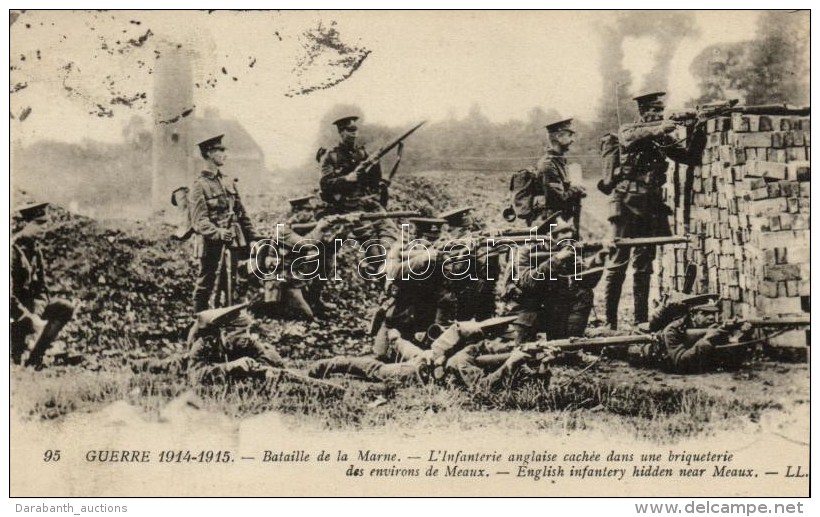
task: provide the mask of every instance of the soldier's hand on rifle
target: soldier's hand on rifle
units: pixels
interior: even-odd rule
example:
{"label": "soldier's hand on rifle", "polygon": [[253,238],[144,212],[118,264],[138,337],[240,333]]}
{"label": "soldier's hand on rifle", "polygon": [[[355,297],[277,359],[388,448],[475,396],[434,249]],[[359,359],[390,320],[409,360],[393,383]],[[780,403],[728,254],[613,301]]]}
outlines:
{"label": "soldier's hand on rifle", "polygon": [[586,193],[585,189],[581,186],[571,185],[569,189],[571,196],[577,199],[580,199],[586,197]]}
{"label": "soldier's hand on rifle", "polygon": [[358,181],[358,172],[355,170],[351,172],[344,176],[344,180],[352,183]]}
{"label": "soldier's hand on rifle", "polygon": [[260,369],[260,363],[254,359],[250,357],[243,357],[228,363],[229,371],[233,373],[248,373]]}
{"label": "soldier's hand on rifle", "polygon": [[560,250],[554,255],[554,258],[559,261],[565,261],[563,260],[573,259],[575,255],[575,252],[571,246],[562,246]]}
{"label": "soldier's hand on rifle", "polygon": [[218,231],[219,240],[226,243],[231,243],[235,237],[233,230],[229,228],[219,228]]}

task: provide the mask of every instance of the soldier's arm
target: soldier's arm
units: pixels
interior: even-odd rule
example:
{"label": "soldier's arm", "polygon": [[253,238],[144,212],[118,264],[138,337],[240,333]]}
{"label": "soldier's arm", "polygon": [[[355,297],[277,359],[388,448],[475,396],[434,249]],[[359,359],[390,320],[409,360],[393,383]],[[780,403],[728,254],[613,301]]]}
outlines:
{"label": "soldier's arm", "polygon": [[234,211],[237,217],[237,221],[245,234],[248,241],[256,240],[259,238],[254,225],[247,213],[237,191],[235,189],[235,198]]}
{"label": "soldier's arm", "polygon": [[204,190],[202,186],[199,182],[194,182],[190,192],[190,204],[192,225],[195,231],[204,237],[211,240],[219,240],[219,228],[208,218],[208,211],[207,202]]}
{"label": "soldier's arm", "polygon": [[346,175],[337,170],[336,151],[330,151],[324,154],[321,166],[321,173],[320,186],[323,191],[329,193],[346,193],[350,188],[350,183],[345,178]]}
{"label": "soldier's arm", "polygon": [[655,124],[641,124],[627,125],[620,130],[619,137],[621,144],[627,149],[636,144],[643,141],[648,140],[666,139],[669,134],[669,124],[657,123]]}
{"label": "soldier's arm", "polygon": [[700,165],[702,161],[702,154],[707,140],[705,128],[702,124],[697,124],[691,129],[692,133],[685,142],[677,142],[668,136],[667,139],[672,141],[664,149],[665,154],[673,161],[687,165]]}
{"label": "soldier's arm", "polygon": [[661,334],[663,342],[667,349],[668,350],[673,350],[682,346],[685,348],[689,348],[685,327],[679,320],[675,320],[664,328]]}
{"label": "soldier's arm", "polygon": [[195,340],[189,352],[189,377],[193,383],[213,382],[217,378],[223,376],[227,373],[224,363],[214,363],[208,346],[203,339],[200,338]]}
{"label": "soldier's arm", "polygon": [[575,196],[571,189],[565,189],[559,172],[554,160],[548,158],[539,162],[538,172],[542,182],[543,188],[545,193],[550,192],[554,196],[564,202],[571,201]]}
{"label": "soldier's arm", "polygon": [[[364,176],[366,184],[372,186],[377,186],[382,178],[381,162],[377,162],[365,172]],[[363,150],[364,159],[367,159],[369,156],[367,152]]]}

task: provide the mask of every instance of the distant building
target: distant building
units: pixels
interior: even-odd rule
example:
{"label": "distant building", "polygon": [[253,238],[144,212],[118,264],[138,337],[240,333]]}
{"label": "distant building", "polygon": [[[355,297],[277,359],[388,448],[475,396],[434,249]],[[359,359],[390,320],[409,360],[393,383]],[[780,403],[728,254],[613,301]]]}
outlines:
{"label": "distant building", "polygon": [[198,113],[193,100],[193,82],[190,56],[182,50],[169,46],[163,50],[154,72],[154,134],[152,147],[153,165],[151,188],[152,205],[154,210],[168,209],[171,191],[182,185],[190,185],[204,165],[196,143],[219,134],[225,134],[224,142],[228,150],[228,158],[225,168],[225,173],[240,180],[241,190],[248,191],[259,188],[262,184],[265,176],[264,154],[261,148],[239,122],[233,119],[221,119],[215,109],[206,109],[204,114]]}

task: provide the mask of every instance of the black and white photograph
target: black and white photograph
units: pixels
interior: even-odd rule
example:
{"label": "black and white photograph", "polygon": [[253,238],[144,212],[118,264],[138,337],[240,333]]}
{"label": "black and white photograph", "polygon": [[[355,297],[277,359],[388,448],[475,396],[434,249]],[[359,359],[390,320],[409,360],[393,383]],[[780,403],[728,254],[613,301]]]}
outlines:
{"label": "black and white photograph", "polygon": [[[795,10],[34,10],[9,10],[10,323],[9,332],[9,494],[18,513],[58,512],[56,498],[217,497],[687,497],[809,497],[810,491],[810,11]],[[72,513],[125,512],[132,500],[95,508],[74,504]]]}

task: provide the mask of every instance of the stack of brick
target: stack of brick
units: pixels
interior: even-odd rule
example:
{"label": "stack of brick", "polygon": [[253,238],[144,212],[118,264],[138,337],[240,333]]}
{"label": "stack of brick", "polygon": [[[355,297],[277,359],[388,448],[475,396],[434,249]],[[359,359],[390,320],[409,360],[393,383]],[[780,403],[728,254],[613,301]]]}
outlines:
{"label": "stack of brick", "polygon": [[707,122],[707,142],[700,166],[671,165],[665,190],[667,203],[673,210],[675,233],[692,235],[690,244],[659,248],[655,266],[659,280],[656,295],[682,289],[687,264],[696,264],[698,271],[695,293],[714,292],[719,294],[723,318],[774,317],[809,313],[810,279],[809,246],[810,220],[810,121],[808,109],[767,108],[739,108],[729,115],[710,118]]}

